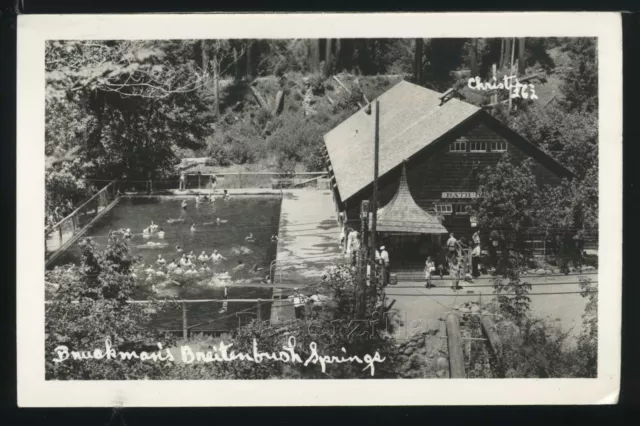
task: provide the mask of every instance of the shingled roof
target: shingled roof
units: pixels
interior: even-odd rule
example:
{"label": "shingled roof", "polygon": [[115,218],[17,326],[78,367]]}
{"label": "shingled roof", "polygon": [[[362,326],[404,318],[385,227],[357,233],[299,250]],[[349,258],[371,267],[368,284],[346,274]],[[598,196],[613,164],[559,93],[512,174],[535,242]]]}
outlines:
{"label": "shingled roof", "polygon": [[[441,105],[442,94],[405,81],[401,81],[378,98],[380,102],[380,119],[379,176],[382,176],[401,163],[419,152],[428,145],[455,128],[462,122],[481,111],[480,108],[454,98]],[[362,109],[326,134],[324,139],[339,189],[341,200],[346,200],[370,184],[373,178],[375,103],[371,107],[371,115],[367,115]]]}
{"label": "shingled roof", "polygon": [[380,232],[409,233],[434,234],[442,234],[448,232],[446,228],[441,224],[438,219],[427,212],[417,205],[412,196],[407,182],[406,173],[406,166],[403,165],[402,175],[398,189],[392,200],[385,206],[378,210],[376,229]]}

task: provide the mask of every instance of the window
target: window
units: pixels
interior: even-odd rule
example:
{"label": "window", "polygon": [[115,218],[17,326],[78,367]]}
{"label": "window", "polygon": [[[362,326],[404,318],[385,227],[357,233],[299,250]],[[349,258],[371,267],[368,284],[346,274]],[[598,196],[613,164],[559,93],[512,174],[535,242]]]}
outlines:
{"label": "window", "polygon": [[471,205],[465,204],[457,204],[453,205],[454,214],[469,214],[469,213],[471,209]]}
{"label": "window", "polygon": [[494,152],[503,152],[507,150],[507,143],[505,142],[491,142],[491,151]]}
{"label": "window", "polygon": [[449,146],[449,152],[466,152],[466,142],[452,142]]}
{"label": "window", "polygon": [[435,207],[437,213],[446,214],[450,214],[453,212],[452,205],[450,204],[436,204]]}
{"label": "window", "polygon": [[487,150],[487,143],[485,142],[470,142],[469,144],[469,148],[470,152],[486,152]]}

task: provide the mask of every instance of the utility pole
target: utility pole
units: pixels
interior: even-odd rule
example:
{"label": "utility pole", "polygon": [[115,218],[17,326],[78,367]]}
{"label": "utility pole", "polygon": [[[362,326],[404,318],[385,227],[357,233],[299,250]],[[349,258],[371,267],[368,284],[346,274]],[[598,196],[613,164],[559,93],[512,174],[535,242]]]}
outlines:
{"label": "utility pole", "polygon": [[374,151],[374,170],[373,191],[371,208],[372,212],[371,235],[371,248],[370,259],[372,267],[372,284],[377,281],[373,272],[373,268],[375,264],[376,242],[376,229],[377,221],[378,199],[378,174],[379,152],[379,116],[380,108],[378,99],[376,99],[375,110],[375,128]]}

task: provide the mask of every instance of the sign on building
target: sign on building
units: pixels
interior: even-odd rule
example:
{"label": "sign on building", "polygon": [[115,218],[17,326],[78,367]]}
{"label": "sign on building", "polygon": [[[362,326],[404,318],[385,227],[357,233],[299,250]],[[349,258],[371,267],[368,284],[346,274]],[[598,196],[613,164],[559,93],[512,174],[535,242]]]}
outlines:
{"label": "sign on building", "polygon": [[462,199],[477,198],[477,193],[475,192],[442,192],[442,198],[457,199]]}

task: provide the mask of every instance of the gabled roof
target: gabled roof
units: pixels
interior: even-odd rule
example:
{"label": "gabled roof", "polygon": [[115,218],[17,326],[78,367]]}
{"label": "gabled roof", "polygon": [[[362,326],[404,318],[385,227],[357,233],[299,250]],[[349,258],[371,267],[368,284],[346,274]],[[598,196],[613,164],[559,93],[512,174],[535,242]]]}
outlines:
{"label": "gabled roof", "polygon": [[448,232],[446,228],[441,224],[438,219],[427,212],[417,205],[412,196],[409,189],[406,176],[406,165],[403,165],[402,174],[397,192],[388,204],[382,208],[378,210],[376,230],[380,232],[395,232],[410,233],[433,234],[442,234]]}
{"label": "gabled roof", "polygon": [[[454,98],[440,106],[442,94],[405,81],[402,81],[377,98],[380,102],[380,119],[379,176],[383,175],[430,144],[456,127],[462,122],[480,112],[480,108]],[[326,134],[324,139],[339,189],[342,200],[346,200],[370,184],[373,179],[374,159],[375,102],[371,106],[371,114],[367,115],[362,109]]]}

